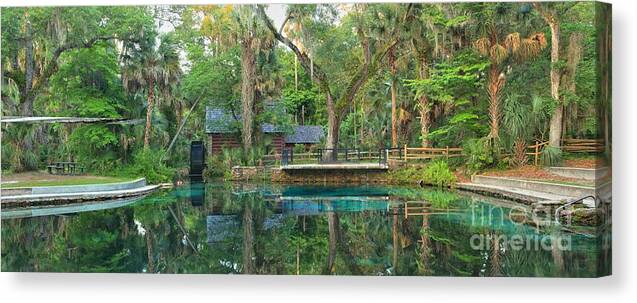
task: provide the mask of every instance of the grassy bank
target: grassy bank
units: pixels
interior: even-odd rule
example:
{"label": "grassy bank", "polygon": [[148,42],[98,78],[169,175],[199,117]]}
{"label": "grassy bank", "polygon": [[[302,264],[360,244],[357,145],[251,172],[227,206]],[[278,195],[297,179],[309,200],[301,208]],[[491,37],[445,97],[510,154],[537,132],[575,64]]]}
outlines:
{"label": "grassy bank", "polygon": [[104,176],[82,175],[73,176],[53,175],[43,172],[29,172],[27,173],[21,173],[2,176],[2,188],[32,187],[43,186],[60,186],[75,185],[98,184],[104,184],[130,181],[138,178],[128,177],[114,177]]}

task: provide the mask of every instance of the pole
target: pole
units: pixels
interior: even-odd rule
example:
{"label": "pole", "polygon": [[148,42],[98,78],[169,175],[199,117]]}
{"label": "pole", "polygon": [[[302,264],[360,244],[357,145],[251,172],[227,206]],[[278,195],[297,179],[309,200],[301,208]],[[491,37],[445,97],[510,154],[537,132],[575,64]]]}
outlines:
{"label": "pole", "polygon": [[201,99],[202,95],[200,95],[196,100],[195,102],[186,116],[183,120],[176,133],[168,147],[165,153],[161,155],[160,162],[162,162],[163,161],[165,157],[170,151],[174,145],[175,142],[183,127],[187,121],[190,115],[198,104]]}

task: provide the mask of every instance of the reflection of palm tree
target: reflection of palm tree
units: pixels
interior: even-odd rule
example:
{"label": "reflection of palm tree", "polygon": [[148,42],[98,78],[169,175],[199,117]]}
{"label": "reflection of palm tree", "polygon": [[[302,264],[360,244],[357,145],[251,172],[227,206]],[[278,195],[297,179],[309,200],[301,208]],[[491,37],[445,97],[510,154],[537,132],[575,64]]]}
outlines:
{"label": "reflection of palm tree", "polygon": [[254,274],[254,248],[253,215],[252,211],[251,206],[246,204],[243,214],[243,229],[244,233],[243,250],[243,274]]}
{"label": "reflection of palm tree", "polygon": [[154,240],[154,236],[151,229],[147,229],[145,235],[147,247],[148,268],[148,272],[150,273],[154,273],[155,271],[153,245]]}
{"label": "reflection of palm tree", "polygon": [[420,260],[421,266],[420,271],[421,269],[422,274],[427,274],[431,272],[429,265],[430,248],[429,225],[429,215],[423,215],[422,224],[420,232],[421,239]]}
{"label": "reflection of palm tree", "polygon": [[554,264],[557,271],[557,275],[562,276],[565,270],[564,263],[564,257],[559,245],[560,237],[558,230],[554,230],[549,236],[551,240],[551,252],[553,259]]}
{"label": "reflection of palm tree", "polygon": [[502,274],[502,269],[501,271],[502,266],[500,256],[500,242],[499,235],[496,233],[491,233],[490,235],[492,247],[490,258],[491,260],[491,276],[501,276]]}
{"label": "reflection of palm tree", "polygon": [[398,249],[399,245],[398,224],[398,213],[396,208],[394,208],[393,213],[392,235],[393,245],[392,243],[393,253],[393,258],[392,262],[394,275],[397,274],[398,264]]}

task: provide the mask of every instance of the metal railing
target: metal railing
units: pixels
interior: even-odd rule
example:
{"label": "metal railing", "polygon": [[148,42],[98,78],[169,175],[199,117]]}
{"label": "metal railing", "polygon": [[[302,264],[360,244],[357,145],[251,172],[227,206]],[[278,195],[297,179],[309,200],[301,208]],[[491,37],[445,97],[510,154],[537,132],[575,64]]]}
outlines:
{"label": "metal railing", "polygon": [[581,202],[583,204],[585,199],[591,198],[594,200],[596,209],[598,206],[598,200],[595,196],[589,195],[590,196],[585,196],[569,202],[556,208],[555,211],[554,215],[555,217],[555,221],[557,225],[562,225],[560,221],[560,217],[559,216],[561,211],[567,207]]}

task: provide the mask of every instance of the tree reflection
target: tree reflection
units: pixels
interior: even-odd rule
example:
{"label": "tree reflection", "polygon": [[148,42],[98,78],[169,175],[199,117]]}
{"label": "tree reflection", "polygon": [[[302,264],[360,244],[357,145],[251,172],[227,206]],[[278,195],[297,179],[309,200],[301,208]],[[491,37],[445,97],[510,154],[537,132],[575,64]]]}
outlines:
{"label": "tree reflection", "polygon": [[[598,253],[601,240],[575,236],[572,251],[511,250],[494,241],[484,250],[472,249],[469,240],[474,233],[495,236],[519,235],[538,236],[533,228],[489,220],[493,205],[468,199],[452,192],[423,189],[392,189],[388,202],[353,203],[357,208],[342,210],[337,206],[351,202],[315,199],[299,203],[300,209],[290,211],[283,208],[280,189],[274,187],[238,186],[230,184],[207,184],[201,205],[193,205],[190,195],[194,189],[189,186],[151,196],[133,205],[120,208],[67,215],[2,220],[2,271],[195,273],[298,274],[380,275],[527,276],[593,276],[611,266],[604,254],[610,255],[610,247]],[[418,215],[406,215],[402,206],[405,201],[420,201]]]}

